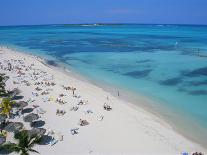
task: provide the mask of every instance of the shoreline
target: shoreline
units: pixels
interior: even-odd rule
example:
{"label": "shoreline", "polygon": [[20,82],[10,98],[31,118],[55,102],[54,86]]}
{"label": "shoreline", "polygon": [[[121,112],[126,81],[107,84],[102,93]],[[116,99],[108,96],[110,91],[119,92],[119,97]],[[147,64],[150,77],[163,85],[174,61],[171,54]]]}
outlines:
{"label": "shoreline", "polygon": [[[143,94],[132,93],[132,92],[123,88],[116,86],[108,86],[110,85],[106,83],[102,83],[95,81],[94,81],[77,72],[74,69],[70,68],[66,68],[63,63],[59,65],[59,62],[57,62],[57,66],[54,66],[47,63],[47,61],[51,59],[44,58],[40,56],[36,56],[32,54],[28,54],[33,57],[37,57],[38,61],[39,61],[48,67],[55,70],[55,71],[59,72],[59,71],[67,76],[86,82],[99,88],[108,93],[114,97],[121,100],[126,104],[132,108],[139,110],[141,109],[155,117],[159,119],[161,124],[169,128],[170,128],[179,134],[183,136],[189,140],[198,144],[205,148],[207,148],[207,144],[205,142],[197,140],[202,136],[197,134],[196,135],[193,131],[195,130],[190,130],[186,131],[186,126],[183,126],[181,122],[186,121],[190,124],[190,122],[192,126],[197,127],[198,124],[195,123],[191,120],[189,120],[193,118],[184,118],[186,117],[178,118],[182,120],[180,121],[179,119],[179,123],[178,125],[178,120],[172,119],[170,119],[170,116],[168,112],[170,112],[170,114],[177,115],[181,116],[182,113],[180,111],[175,114],[175,110],[173,108],[173,110],[166,106],[162,105],[158,101]],[[204,130],[203,128],[199,126],[199,129],[203,131]],[[118,91],[120,95],[118,97],[117,92]],[[56,64],[55,60],[51,60],[54,61]]]}
{"label": "shoreline", "polygon": [[[184,149],[185,144],[189,144],[193,148],[198,148],[204,150],[205,150],[197,144],[184,137],[178,132],[168,123],[164,120],[155,114],[150,112],[151,111],[147,111],[144,108],[127,101],[123,100],[121,97],[117,98],[117,97],[112,95],[110,91],[106,91],[106,90],[93,83],[92,83],[83,77],[83,81],[77,77],[76,76],[75,77],[73,72],[69,70],[65,72],[65,69],[60,70],[56,67],[52,66],[44,63],[48,61],[43,58],[38,57],[31,54],[27,54],[23,52],[15,51],[11,49],[6,49],[11,52],[10,53],[14,52],[18,55],[24,55],[25,57],[29,57],[38,61],[44,65],[46,69],[47,68],[49,67],[53,73],[57,73],[69,78],[75,85],[75,82],[80,82],[82,86],[86,87],[88,86],[92,91],[96,90],[100,91],[100,94],[108,94],[112,100],[118,101],[119,102],[123,104],[115,105],[122,107],[121,111],[126,108],[127,108],[128,112],[132,111],[133,115],[135,115],[139,113],[140,112],[144,114],[144,118],[146,116],[148,121],[149,119],[151,124],[155,123],[154,126],[150,127],[151,128],[157,128],[156,126],[161,129],[161,131],[157,130],[158,134],[159,135],[162,130],[163,130],[170,134],[170,138],[168,137],[167,139],[171,139],[171,145],[173,144],[176,149],[174,150],[180,150],[178,145],[179,143],[175,144],[177,140],[182,140],[181,144],[183,145],[184,143],[183,149]],[[143,102],[143,98],[139,101]],[[166,133],[162,133],[167,137]],[[143,122],[142,121],[143,125],[147,125]],[[178,136],[176,138],[172,137],[174,136]],[[201,151],[196,149],[195,149],[195,151]],[[181,150],[183,151],[187,151],[189,150]],[[194,149],[190,150],[189,151],[194,151],[192,150]],[[104,98],[106,97],[105,95]]]}

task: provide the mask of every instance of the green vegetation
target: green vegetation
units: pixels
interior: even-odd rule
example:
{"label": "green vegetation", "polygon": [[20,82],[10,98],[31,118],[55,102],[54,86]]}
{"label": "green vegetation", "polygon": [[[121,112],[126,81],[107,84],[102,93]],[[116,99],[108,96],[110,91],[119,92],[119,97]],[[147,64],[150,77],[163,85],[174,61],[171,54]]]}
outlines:
{"label": "green vegetation", "polygon": [[12,104],[16,103],[9,98],[3,98],[1,103],[0,106],[0,107],[2,110],[0,114],[7,115],[5,116],[9,117],[12,110]]}
{"label": "green vegetation", "polygon": [[7,143],[1,146],[0,145],[0,149],[7,150],[5,151],[20,153],[20,155],[29,155],[29,151],[30,152],[40,153],[32,148],[37,144],[38,144],[42,141],[42,137],[39,135],[34,135],[30,136],[28,132],[29,131],[23,130],[23,131],[19,131],[21,132],[15,134],[14,138],[18,141],[15,145],[15,143]]}
{"label": "green vegetation", "polygon": [[5,85],[6,81],[10,78],[4,74],[0,73],[0,96],[4,96],[8,93],[7,92],[5,88]]}

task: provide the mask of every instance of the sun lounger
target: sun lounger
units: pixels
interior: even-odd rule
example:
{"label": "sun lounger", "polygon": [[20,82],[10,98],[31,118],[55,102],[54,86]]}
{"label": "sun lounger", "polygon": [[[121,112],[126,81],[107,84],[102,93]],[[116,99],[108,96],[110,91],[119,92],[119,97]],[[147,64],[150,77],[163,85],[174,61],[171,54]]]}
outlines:
{"label": "sun lounger", "polygon": [[74,106],[69,110],[72,111],[76,111],[80,108],[78,106]]}
{"label": "sun lounger", "polygon": [[46,102],[50,100],[48,99],[50,98],[46,97],[41,98],[43,99],[43,102]]}
{"label": "sun lounger", "polygon": [[38,108],[40,106],[38,105],[33,105],[34,108]]}
{"label": "sun lounger", "polygon": [[60,133],[56,133],[56,138],[54,139],[57,139],[59,141],[63,141],[63,135]]}
{"label": "sun lounger", "polygon": [[49,99],[50,101],[54,101],[54,97],[50,97]]}
{"label": "sun lounger", "polygon": [[55,145],[58,141],[58,139],[57,141],[54,137],[50,142],[49,145],[50,143],[50,147],[51,146]]}
{"label": "sun lounger", "polygon": [[74,94],[73,97],[77,98],[81,98],[81,96],[76,94]]}
{"label": "sun lounger", "polygon": [[103,107],[105,111],[106,110],[108,111],[112,110],[111,106],[105,103]]}
{"label": "sun lounger", "polygon": [[26,101],[29,103],[31,103],[35,101],[35,99],[31,98],[30,98]]}
{"label": "sun lounger", "polygon": [[61,116],[60,115],[62,116],[63,115],[67,112],[65,110],[61,110],[57,109],[56,114],[57,115]]}
{"label": "sun lounger", "polygon": [[45,114],[47,112],[41,108],[37,108],[39,109],[36,109],[38,115],[39,114]]}
{"label": "sun lounger", "polygon": [[85,111],[84,110],[84,114],[90,114],[91,113],[92,115],[93,111],[89,109]]}
{"label": "sun lounger", "polygon": [[104,117],[102,114],[98,119],[100,121],[102,121]]}
{"label": "sun lounger", "polygon": [[72,135],[78,134],[78,132],[79,128],[74,128],[70,130],[70,131]]}
{"label": "sun lounger", "polygon": [[84,120],[80,119],[79,125],[82,126],[90,125],[88,124],[90,123],[86,120]]}
{"label": "sun lounger", "polygon": [[50,135],[54,135],[55,132],[51,129],[48,129],[45,134],[45,135],[50,136]]}
{"label": "sun lounger", "polygon": [[32,92],[32,95],[35,97],[39,96],[38,95],[38,93],[36,92]]}

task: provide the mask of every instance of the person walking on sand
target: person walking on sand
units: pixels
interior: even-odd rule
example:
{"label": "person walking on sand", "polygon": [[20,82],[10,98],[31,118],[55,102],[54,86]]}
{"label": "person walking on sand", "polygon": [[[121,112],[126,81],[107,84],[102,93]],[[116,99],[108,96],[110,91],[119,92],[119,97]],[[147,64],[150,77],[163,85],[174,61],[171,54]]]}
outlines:
{"label": "person walking on sand", "polygon": [[75,93],[76,88],[72,87],[73,96]]}
{"label": "person walking on sand", "polygon": [[117,94],[119,96],[120,95],[119,92],[119,90]]}

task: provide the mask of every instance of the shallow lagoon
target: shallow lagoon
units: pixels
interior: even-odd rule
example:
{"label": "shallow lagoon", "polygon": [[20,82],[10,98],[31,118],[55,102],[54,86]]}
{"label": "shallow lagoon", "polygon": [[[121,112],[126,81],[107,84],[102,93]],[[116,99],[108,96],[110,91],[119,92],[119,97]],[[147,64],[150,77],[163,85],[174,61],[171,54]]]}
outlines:
{"label": "shallow lagoon", "polygon": [[46,25],[44,26],[27,26],[5,27],[0,27],[0,44],[12,46],[37,55],[41,55],[47,58],[56,60],[58,64],[59,62],[92,80],[120,88],[136,94],[140,94],[148,97],[156,101],[154,107],[164,107],[171,110],[164,111],[158,110],[160,114],[168,119],[184,132],[184,130],[190,130],[189,134],[193,133],[197,136],[193,137],[207,146],[207,59],[207,26],[149,25],[107,25],[101,26],[61,25]]}

